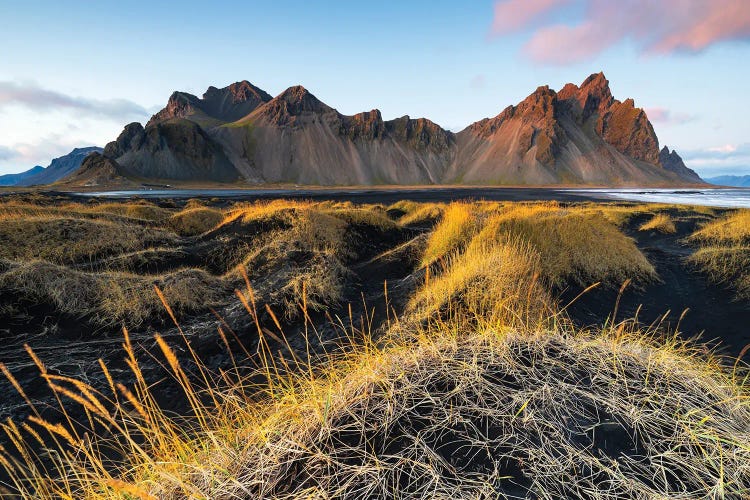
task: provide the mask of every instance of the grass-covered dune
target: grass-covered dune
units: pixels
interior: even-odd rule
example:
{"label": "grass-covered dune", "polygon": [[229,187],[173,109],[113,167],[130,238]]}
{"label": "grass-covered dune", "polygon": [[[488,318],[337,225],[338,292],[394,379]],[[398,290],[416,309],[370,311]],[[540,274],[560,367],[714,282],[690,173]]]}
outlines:
{"label": "grass-covered dune", "polygon": [[[31,498],[109,499],[394,498],[739,498],[750,496],[750,391],[744,362],[715,356],[705,347],[670,331],[606,315],[592,328],[573,321],[562,291],[578,292],[596,284],[615,293],[628,283],[644,288],[665,279],[628,230],[651,241],[679,237],[687,260],[707,282],[717,279],[700,255],[710,247],[742,248],[742,212],[721,213],[678,207],[627,204],[489,203],[418,204],[403,202],[388,206],[283,201],[222,206],[195,202],[177,207],[147,204],[34,206],[17,200],[1,208],[0,233],[25,224],[50,236],[33,239],[37,248],[56,237],[59,246],[72,234],[98,234],[90,249],[84,236],[69,250],[24,249],[22,238],[2,255],[1,293],[30,294],[10,306],[20,310],[31,300],[51,300],[47,276],[66,276],[53,291],[74,287],[79,280],[98,292],[79,303],[59,302],[86,321],[143,325],[160,316],[163,328],[221,304],[239,304],[250,319],[245,330],[229,331],[225,322],[213,331],[225,362],[218,367],[192,348],[193,329],[179,330],[174,342],[156,334],[150,353],[171,375],[187,410],[175,415],[143,367],[154,359],[142,357],[126,331],[124,350],[129,377],[124,381],[102,360],[102,384],[56,372],[30,347],[27,352],[66,414],[56,419],[28,397],[28,418],[2,423],[5,436],[0,462],[8,477],[7,494]],[[102,302],[112,282],[125,278],[139,281],[129,301]],[[324,323],[335,324],[342,335],[336,348],[317,350]],[[360,320],[346,302],[378,297],[386,306],[380,315],[366,305]],[[739,293],[743,268],[720,281]],[[28,392],[5,364],[2,371],[22,397]],[[107,240],[110,225],[140,235]],[[75,219],[79,232],[58,236]]]}

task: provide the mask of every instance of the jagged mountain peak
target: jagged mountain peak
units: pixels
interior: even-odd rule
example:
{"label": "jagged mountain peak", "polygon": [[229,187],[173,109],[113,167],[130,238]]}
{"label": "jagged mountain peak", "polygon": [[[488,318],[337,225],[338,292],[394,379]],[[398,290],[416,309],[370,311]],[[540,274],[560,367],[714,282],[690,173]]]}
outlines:
{"label": "jagged mountain peak", "polygon": [[290,111],[294,113],[305,111],[315,111],[331,109],[316,97],[304,87],[300,85],[296,85],[288,88],[276,97],[274,100],[283,101],[290,105]]}
{"label": "jagged mountain peak", "polygon": [[247,81],[243,80],[221,88],[210,86],[201,98],[186,92],[177,91],[172,93],[165,108],[154,115],[147,123],[147,127],[176,118],[185,118],[200,124],[217,125],[235,121],[247,115],[260,106],[270,101],[272,97],[266,92]]}
{"label": "jagged mountain peak", "polygon": [[666,145],[659,151],[659,161],[663,168],[678,175],[682,178],[695,182],[703,182],[699,175],[694,171],[686,166],[677,151],[671,150]]}
{"label": "jagged mountain peak", "polygon": [[203,95],[203,100],[207,101],[224,99],[230,97],[232,103],[236,104],[253,100],[260,102],[269,102],[273,97],[263,90],[246,80],[242,80],[231,84],[223,88],[218,88],[211,85]]}

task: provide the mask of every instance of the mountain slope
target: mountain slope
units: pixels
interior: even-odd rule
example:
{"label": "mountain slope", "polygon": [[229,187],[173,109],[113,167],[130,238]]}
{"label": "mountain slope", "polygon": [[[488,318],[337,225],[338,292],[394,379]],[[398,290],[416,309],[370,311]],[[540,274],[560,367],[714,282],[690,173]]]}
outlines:
{"label": "mountain slope", "polygon": [[645,112],[630,99],[621,102],[612,96],[607,79],[601,72],[590,76],[579,86],[569,83],[558,92],[542,86],[516,106],[510,106],[495,117],[481,120],[455,134],[424,118],[414,119],[407,116],[385,121],[378,109],[353,115],[343,115],[300,86],[291,87],[274,98],[245,80],[221,89],[210,87],[201,98],[182,92],[173,93],[166,107],[154,115],[145,127],[130,123],[117,140],[107,145],[103,155],[114,161],[122,177],[157,180],[311,184],[318,185],[432,184],[459,183],[493,185],[673,185],[702,182],[698,176],[684,165],[679,155],[666,149],[660,152],[658,139]]}
{"label": "mountain slope", "polygon": [[227,150],[232,161],[245,178],[261,182],[291,182],[303,184],[413,184],[438,183],[452,156],[454,135],[428,120],[405,117],[385,122],[377,109],[348,117],[323,103],[300,85],[289,89],[237,122],[214,130],[214,136]]}
{"label": "mountain slope", "polygon": [[18,173],[0,175],[0,186],[16,186],[25,180],[34,176],[42,172],[44,172],[45,168],[41,166],[35,166],[30,169],[26,171]]}
{"label": "mountain slope", "polygon": [[76,148],[66,155],[53,159],[48,167],[37,166],[23,173],[0,176],[0,185],[5,186],[27,186],[49,184],[53,183],[74,172],[80,167],[84,159],[90,154],[94,152],[102,152],[102,148],[93,146],[89,147]]}
{"label": "mountain slope", "polygon": [[166,121],[158,122],[144,128],[138,123],[128,124],[115,142],[108,143],[103,152],[104,156],[114,161],[118,167],[120,176],[147,179],[165,179],[170,180],[232,182],[238,178],[238,173],[226,157],[221,147],[196,123],[184,118],[173,118]]}
{"label": "mountain slope", "polygon": [[659,159],[661,164],[665,169],[675,173],[684,179],[696,182],[702,182],[702,180],[696,172],[686,167],[681,157],[674,150],[670,151],[668,147],[664,145],[659,154]]}

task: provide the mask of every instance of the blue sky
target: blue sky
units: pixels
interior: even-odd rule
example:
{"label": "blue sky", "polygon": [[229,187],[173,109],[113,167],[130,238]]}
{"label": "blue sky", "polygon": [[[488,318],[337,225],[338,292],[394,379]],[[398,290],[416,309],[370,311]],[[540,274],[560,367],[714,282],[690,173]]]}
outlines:
{"label": "blue sky", "polygon": [[427,117],[455,131],[516,103],[544,83],[558,90],[566,82],[580,83],[590,73],[604,70],[616,98],[632,97],[651,117],[661,144],[676,149],[700,174],[750,173],[750,101],[745,96],[750,73],[750,2],[725,0],[558,0],[330,2],[326,1],[224,2],[215,6],[205,2],[22,1],[0,0],[2,56],[0,60],[0,174],[24,170],[84,145],[103,145],[117,136],[126,122],[147,120],[177,89],[201,95],[209,85],[222,86],[245,78],[274,95],[295,84],[302,84],[326,103],[348,114],[379,107],[386,119],[404,115]]}

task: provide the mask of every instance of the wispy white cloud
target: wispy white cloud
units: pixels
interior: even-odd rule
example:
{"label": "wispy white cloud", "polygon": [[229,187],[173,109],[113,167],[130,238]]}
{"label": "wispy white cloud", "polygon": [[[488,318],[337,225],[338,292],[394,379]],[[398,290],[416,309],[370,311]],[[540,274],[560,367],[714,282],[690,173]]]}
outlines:
{"label": "wispy white cloud", "polygon": [[[494,15],[491,31],[496,37],[531,29],[531,36],[523,50],[535,62],[547,64],[567,64],[588,60],[615,44],[625,40],[632,41],[642,53],[669,53],[678,52],[697,53],[714,44],[726,41],[750,39],[750,2],[732,0],[522,0],[500,0],[495,3]],[[552,15],[568,4],[582,7],[583,17],[572,23],[555,22]]]}
{"label": "wispy white cloud", "polygon": [[645,108],[647,116],[651,122],[666,125],[680,125],[691,121],[695,119],[695,116],[687,113],[679,112],[674,112],[668,109],[660,107]]}
{"label": "wispy white cloud", "polygon": [[723,154],[727,155],[732,153],[736,153],[738,149],[738,145],[729,144],[725,144],[725,145],[707,148],[706,150],[707,152]]}
{"label": "wispy white cloud", "polygon": [[728,144],[700,149],[681,151],[680,153],[688,166],[694,168],[702,174],[708,176],[730,174],[750,174],[750,143],[744,143],[740,144]]}
{"label": "wispy white cloud", "polygon": [[114,99],[100,100],[68,95],[60,92],[43,88],[33,83],[23,83],[8,81],[0,81],[0,110],[6,107],[16,105],[42,112],[69,111],[95,118],[104,118],[122,122],[134,119],[141,119],[150,116],[149,110],[142,106],[132,101],[124,99]]}
{"label": "wispy white cloud", "polygon": [[26,170],[33,165],[47,166],[52,159],[66,154],[76,147],[95,145],[88,141],[77,142],[61,135],[52,133],[39,138],[31,142],[20,142],[9,145],[0,145],[0,161],[10,167],[0,169],[0,174]]}

